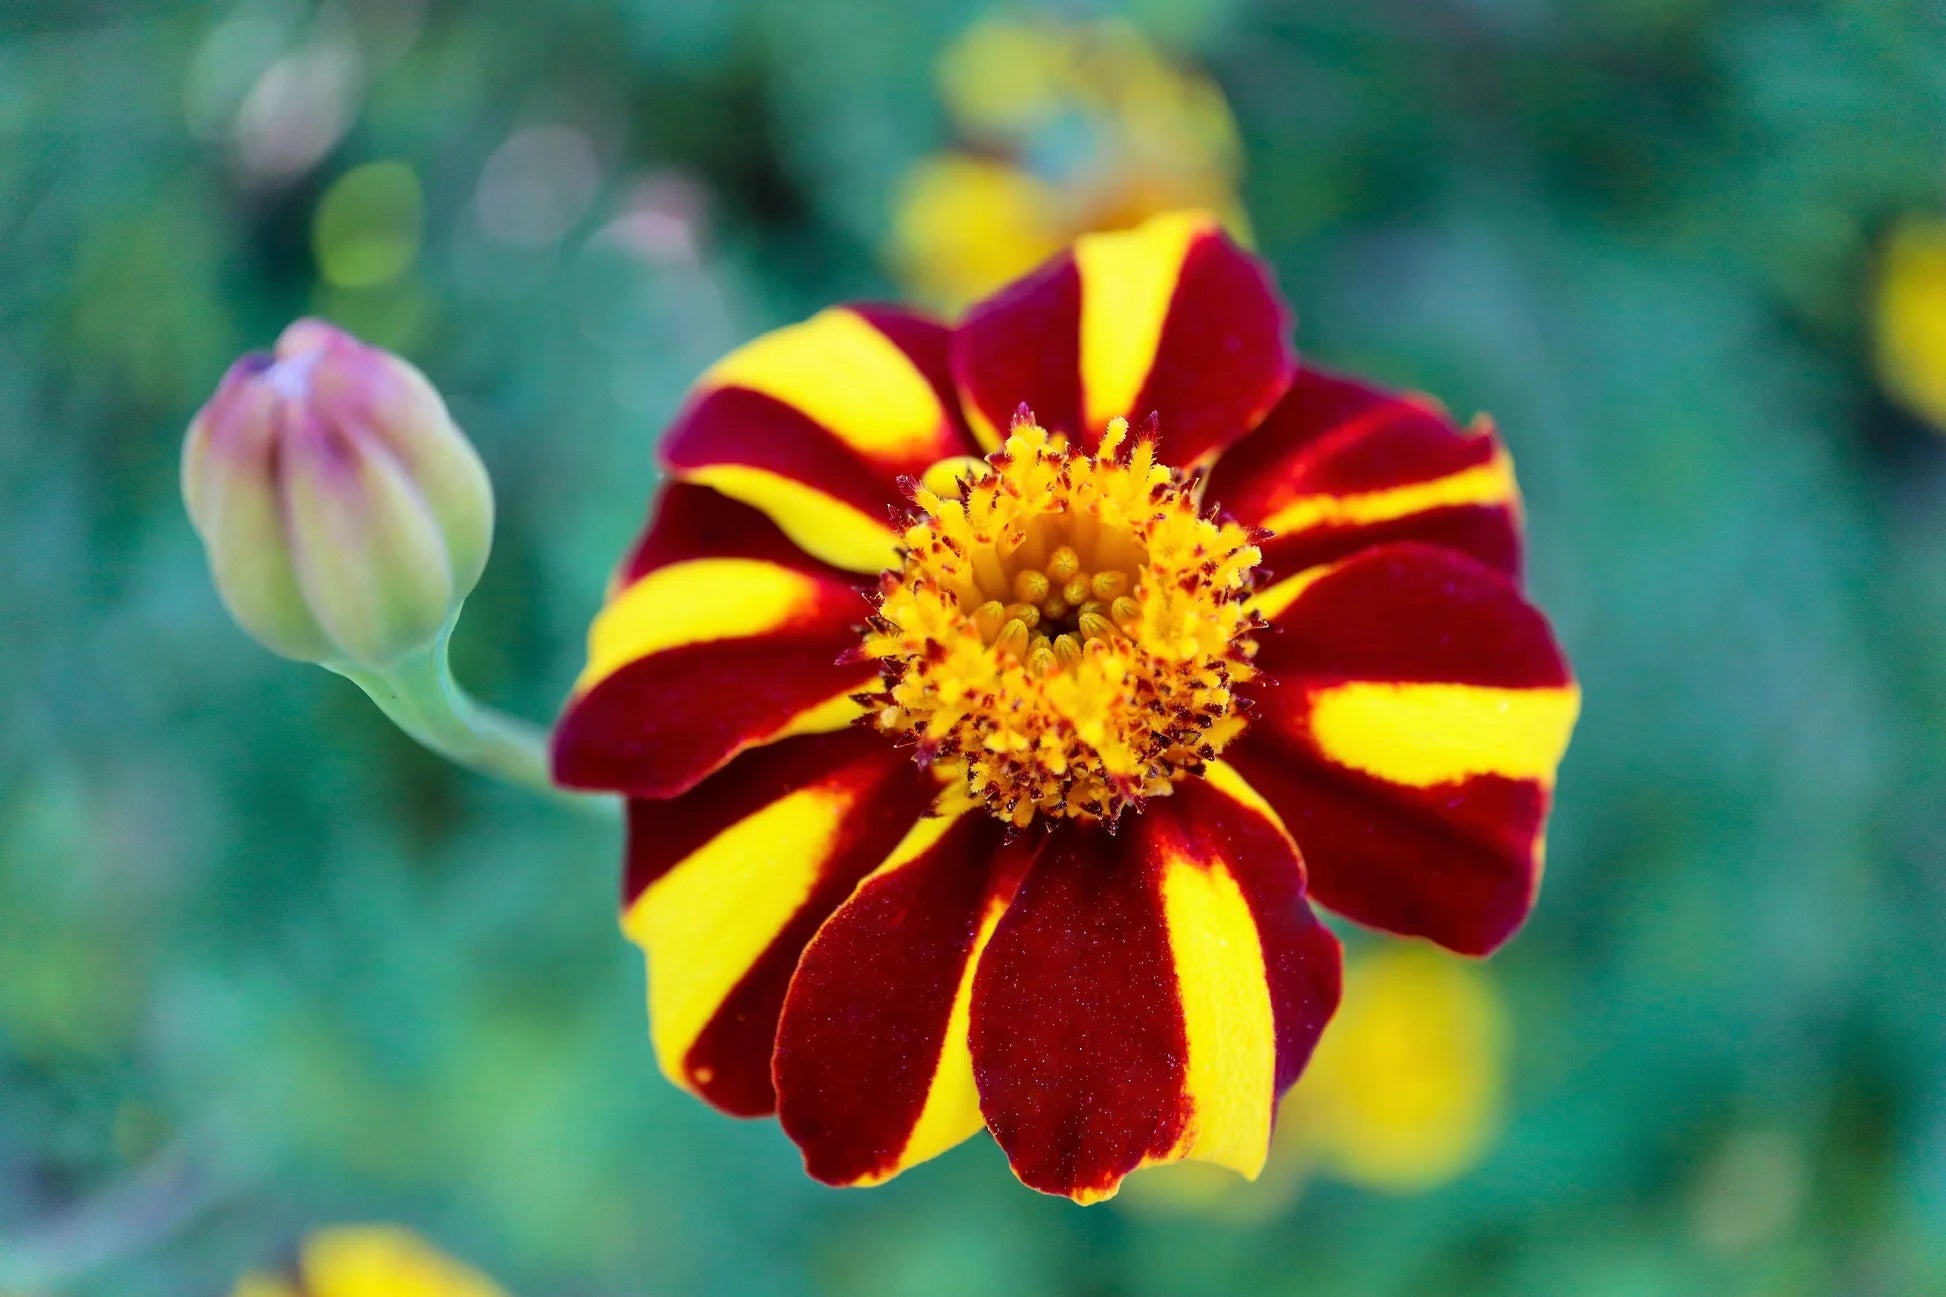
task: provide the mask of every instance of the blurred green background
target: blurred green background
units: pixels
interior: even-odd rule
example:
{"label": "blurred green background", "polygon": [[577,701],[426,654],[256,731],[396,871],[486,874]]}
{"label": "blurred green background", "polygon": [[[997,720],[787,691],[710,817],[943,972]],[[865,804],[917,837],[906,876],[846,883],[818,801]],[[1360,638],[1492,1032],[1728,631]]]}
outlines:
{"label": "blurred green background", "polygon": [[1877,249],[1894,220],[1946,209],[1946,18],[1936,4],[1567,0],[1187,1],[1062,9],[1122,15],[1223,86],[1241,126],[1249,223],[1298,310],[1303,353],[1495,414],[1516,455],[1530,514],[1530,580],[1578,665],[1587,707],[1561,782],[1540,909],[1491,967],[1511,1033],[1503,1133],[1478,1168],[1425,1194],[1393,1195],[1320,1179],[1266,1214],[1079,1209],[1020,1188],[984,1138],[871,1192],[817,1187],[774,1125],[722,1119],[660,1078],[647,1043],[639,959],[616,932],[617,831],[446,767],[399,736],[348,683],[262,652],[224,617],[176,493],[181,431],[234,354],[317,312],[414,358],[444,390],[496,477],[502,512],[493,561],[456,638],[459,673],[487,699],[540,719],[566,694],[610,564],[642,519],[654,441],[691,377],[737,341],[838,299],[897,295],[882,253],[900,175],[952,139],[933,80],[936,57],[981,11],[963,0],[564,0],[560,3],[10,0],[0,42],[0,1291],[153,1296],[216,1294],[330,1220],[404,1221],[527,1297],[639,1294],[1929,1294],[1946,1289],[1946,447],[1876,387],[1871,326]]}

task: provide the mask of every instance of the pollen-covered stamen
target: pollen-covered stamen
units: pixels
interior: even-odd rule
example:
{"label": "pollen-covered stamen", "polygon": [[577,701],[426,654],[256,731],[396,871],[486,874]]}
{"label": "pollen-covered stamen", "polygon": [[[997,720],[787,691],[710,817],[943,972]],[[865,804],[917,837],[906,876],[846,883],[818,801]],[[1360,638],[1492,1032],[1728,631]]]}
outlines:
{"label": "pollen-covered stamen", "polygon": [[943,463],[910,493],[919,513],[904,533],[905,565],[886,576],[863,651],[880,659],[885,691],[875,699],[879,727],[913,743],[917,758],[955,776],[996,815],[1023,826],[1037,813],[1108,818],[1200,770],[1241,727],[1233,690],[1251,677],[1256,619],[1243,607],[1259,552],[1245,528],[1199,515],[1189,481],[1155,460],[1151,438],[1130,438],[1125,420],[1113,421],[1094,456],[1070,451],[1022,412],[1004,446],[985,461]]}

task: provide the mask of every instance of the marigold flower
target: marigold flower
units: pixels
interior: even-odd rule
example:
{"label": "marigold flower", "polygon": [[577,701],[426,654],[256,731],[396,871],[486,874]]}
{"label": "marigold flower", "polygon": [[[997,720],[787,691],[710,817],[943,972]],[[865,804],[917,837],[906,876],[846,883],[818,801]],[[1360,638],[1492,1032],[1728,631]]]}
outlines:
{"label": "marigold flower", "polygon": [[919,301],[955,310],[1029,271],[1084,233],[1133,227],[1149,217],[1184,207],[1214,210],[1234,233],[1247,229],[1237,194],[1243,163],[1237,124],[1219,87],[1205,74],[1167,58],[1132,26],[1116,19],[1069,23],[1041,15],[988,19],[971,26],[944,54],[937,69],[941,101],[964,146],[923,157],[904,177],[894,212],[888,255]]}
{"label": "marigold flower", "polygon": [[244,1277],[233,1290],[232,1297],[506,1297],[503,1290],[479,1272],[440,1251],[411,1230],[391,1225],[354,1225],[318,1230],[305,1240],[293,1273],[255,1272]]}
{"label": "marigold flower", "polygon": [[1254,1176],[1265,1160],[1276,1097],[1297,1078],[1339,996],[1339,944],[1311,913],[1306,893],[1358,921],[1479,954],[1505,941],[1533,905],[1551,785],[1579,704],[1566,661],[1519,585],[1518,500],[1508,456],[1486,422],[1462,432],[1431,404],[1295,364],[1287,309],[1263,269],[1203,214],[1171,214],[1128,232],[1090,236],[950,327],[890,307],[839,307],[750,343],[705,373],[661,444],[668,484],[591,630],[589,660],[554,735],[557,779],[630,798],[623,928],[646,951],[656,1054],[670,1078],[731,1114],[778,1114],[814,1177],[832,1184],[875,1184],[987,1127],[1027,1185],[1093,1202],[1141,1165],[1196,1157]]}
{"label": "marigold flower", "polygon": [[1946,431],[1946,220],[1910,218],[1895,227],[1882,253],[1875,307],[1878,365],[1883,384],[1894,399],[1941,431]]}
{"label": "marigold flower", "polygon": [[416,368],[317,319],[290,324],[271,353],[251,353],[236,361],[191,425],[183,451],[182,488],[188,512],[205,545],[218,590],[235,620],[268,648],[294,659],[377,669],[432,641],[478,580],[486,562],[494,521],[491,483],[476,453],[450,418],[439,394]]}

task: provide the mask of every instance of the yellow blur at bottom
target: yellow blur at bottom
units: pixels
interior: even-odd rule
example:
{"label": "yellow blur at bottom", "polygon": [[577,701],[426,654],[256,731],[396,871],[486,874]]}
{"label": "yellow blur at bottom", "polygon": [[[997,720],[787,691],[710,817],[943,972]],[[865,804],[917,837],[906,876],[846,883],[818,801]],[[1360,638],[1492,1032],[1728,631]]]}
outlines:
{"label": "yellow blur at bottom", "polygon": [[1179,1163],[1130,1177],[1119,1200],[1132,1209],[1244,1220],[1267,1218],[1286,1207],[1310,1176],[1323,1175],[1380,1192],[1405,1193],[1429,1190],[1459,1177],[1483,1161],[1501,1127],[1508,1032],[1499,993],[1482,967],[1428,947],[1391,946],[1372,951],[1347,963],[1342,1008],[1327,1028],[1307,1070],[1283,1102],[1268,1164],[1254,1187],[1216,1166]]}
{"label": "yellow blur at bottom", "polygon": [[411,1230],[388,1225],[340,1226],[315,1232],[302,1246],[297,1278],[267,1273],[247,1274],[234,1289],[231,1297],[508,1297],[504,1290],[472,1268],[442,1253]]}
{"label": "yellow blur at bottom", "polygon": [[1946,432],[1946,220],[1907,218],[1896,225],[1882,252],[1874,314],[1877,337],[1878,367],[1885,389],[1895,400],[1942,432]]}

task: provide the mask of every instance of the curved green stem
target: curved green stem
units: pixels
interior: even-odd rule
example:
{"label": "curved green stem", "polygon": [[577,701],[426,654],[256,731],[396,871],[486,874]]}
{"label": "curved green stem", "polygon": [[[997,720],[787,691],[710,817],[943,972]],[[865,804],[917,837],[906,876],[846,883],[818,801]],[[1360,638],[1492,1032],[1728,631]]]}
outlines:
{"label": "curved green stem", "polygon": [[562,789],[552,781],[545,730],[538,726],[479,703],[452,677],[448,648],[458,611],[430,644],[379,670],[332,662],[324,665],[358,685],[399,728],[430,750],[462,766],[573,804],[587,806],[606,805],[613,799]]}

